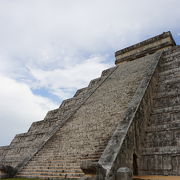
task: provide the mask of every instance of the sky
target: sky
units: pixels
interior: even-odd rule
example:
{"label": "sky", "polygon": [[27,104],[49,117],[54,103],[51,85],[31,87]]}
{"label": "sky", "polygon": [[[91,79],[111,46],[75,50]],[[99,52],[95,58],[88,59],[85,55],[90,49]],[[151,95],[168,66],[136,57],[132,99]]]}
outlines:
{"label": "sky", "polygon": [[16,134],[23,133],[27,131],[32,122],[42,120],[48,111],[59,107],[62,101],[73,96],[77,89],[88,86],[89,81],[100,76],[102,71],[114,65],[115,60],[114,55],[116,51],[139,42],[146,39],[170,30],[177,44],[180,44],[180,13],[179,9],[180,5],[180,0],[100,0],[0,0],[0,146],[8,145]]}

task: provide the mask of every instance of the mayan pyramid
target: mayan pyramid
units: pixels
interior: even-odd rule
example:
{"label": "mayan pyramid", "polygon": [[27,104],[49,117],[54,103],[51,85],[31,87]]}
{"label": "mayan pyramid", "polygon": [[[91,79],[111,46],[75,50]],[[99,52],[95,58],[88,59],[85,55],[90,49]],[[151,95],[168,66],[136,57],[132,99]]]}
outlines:
{"label": "mayan pyramid", "polygon": [[92,80],[87,87],[78,90],[72,98],[63,101],[59,108],[48,112],[43,120],[39,121],[33,123],[27,132],[15,136],[10,145],[6,146],[0,147],[0,178],[11,176],[50,179],[76,179],[80,178],[85,179],[116,179],[117,170],[122,167],[126,167],[132,170],[134,175],[180,175],[180,46],[177,46],[170,32],[169,31],[139,43],[116,52],[115,55],[116,59],[114,67],[104,70],[99,78]]}

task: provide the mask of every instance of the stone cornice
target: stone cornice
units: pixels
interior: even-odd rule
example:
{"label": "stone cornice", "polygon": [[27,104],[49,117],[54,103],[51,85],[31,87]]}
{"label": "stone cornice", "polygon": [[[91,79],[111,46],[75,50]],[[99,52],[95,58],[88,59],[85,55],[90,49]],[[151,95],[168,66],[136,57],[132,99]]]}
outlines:
{"label": "stone cornice", "polygon": [[148,54],[150,54],[154,53],[159,50],[166,49],[173,46],[176,46],[176,44],[174,40],[170,31],[166,32],[164,32],[164,33],[154,37],[141,42],[129,47],[123,49],[116,52],[115,55],[116,59],[115,64],[119,64],[120,62],[125,61],[134,60],[134,59],[142,57]]}

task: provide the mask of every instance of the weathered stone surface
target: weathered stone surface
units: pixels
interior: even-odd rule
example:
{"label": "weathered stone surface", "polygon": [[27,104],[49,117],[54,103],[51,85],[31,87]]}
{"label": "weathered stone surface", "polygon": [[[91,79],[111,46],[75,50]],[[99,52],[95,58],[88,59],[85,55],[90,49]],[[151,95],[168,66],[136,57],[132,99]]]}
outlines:
{"label": "weathered stone surface", "polygon": [[156,52],[160,50],[167,49],[171,48],[172,46],[176,45],[176,44],[170,32],[166,32],[162,34],[149,39],[142,42],[138,43],[134,45],[123,49],[116,52],[115,55],[116,59],[115,64],[121,63],[123,61],[127,61],[136,59],[148,55],[146,54],[151,54]]}
{"label": "weathered stone surface", "polygon": [[156,69],[161,53],[157,53],[151,57],[151,66],[147,69],[143,80],[136,91],[136,92],[128,106],[128,108],[121,121],[118,125],[116,129],[100,159],[99,162],[107,171],[107,175],[106,179],[110,179],[116,172],[119,167],[127,167],[133,169],[133,160],[134,162],[133,156],[136,155],[141,147],[141,143],[143,142],[145,131],[148,121],[149,116],[151,112],[151,108],[153,103],[154,92],[156,89],[157,77],[157,73]]}
{"label": "weathered stone surface", "polygon": [[132,180],[132,170],[126,167],[121,167],[123,168],[119,168],[117,171],[116,176],[116,180]]}
{"label": "weathered stone surface", "polygon": [[80,166],[82,170],[86,175],[86,178],[93,180],[91,179],[103,180],[105,178],[106,172],[101,165],[96,162],[88,161],[83,161]]}
{"label": "weathered stone surface", "polygon": [[0,169],[0,179],[2,179],[7,178],[7,174],[3,171]]}
{"label": "weathered stone surface", "polygon": [[17,172],[18,171],[14,168],[10,166],[6,165],[7,166],[3,165],[0,165],[0,178],[10,178],[14,177],[14,176]]}
{"label": "weathered stone surface", "polygon": [[[125,62],[118,66],[114,70],[103,82],[91,95],[76,112],[53,136],[36,155],[32,159],[26,166],[26,167],[19,175],[23,176],[28,174],[27,170],[31,168],[31,172],[38,174],[37,170],[33,166],[38,166],[37,168],[43,165],[45,170],[51,166],[55,166],[58,162],[66,169],[76,166],[74,167],[80,168],[78,172],[81,177],[84,173],[81,171],[80,166],[81,162],[88,160],[92,161],[97,162],[107,144],[109,139],[112,135],[117,125],[121,120],[130,102],[142,80],[146,74],[147,70],[151,67],[154,62],[152,59],[155,55],[150,55],[145,58],[140,58],[135,61]],[[92,80],[89,86],[90,90],[101,79]],[[50,176],[54,174],[51,172],[46,172]],[[67,174],[67,177],[71,177],[72,174]],[[103,77],[104,79],[105,72],[104,71]],[[43,169],[40,170],[43,172]],[[68,101],[65,102],[69,103]]]}
{"label": "weathered stone surface", "polygon": [[[150,39],[118,52],[116,55],[121,57],[121,63],[114,67],[103,71],[100,77],[91,81],[88,86],[77,91],[74,97],[63,101],[59,108],[48,112],[44,120],[40,121],[34,122],[26,133],[17,134],[9,146],[0,147],[0,163],[1,167],[9,167],[18,170],[17,176],[22,177],[53,179],[66,178],[79,178],[91,180],[116,180],[123,176],[123,166],[133,170],[133,174],[176,175],[180,175],[180,135],[179,131],[180,125],[180,102],[179,98],[180,92],[180,47],[177,46],[173,47],[175,43],[170,33],[168,32]],[[8,174],[1,168],[0,177],[3,177]],[[130,178],[130,173],[127,173],[123,178]]]}
{"label": "weathered stone surface", "polygon": [[180,140],[179,136],[180,128],[180,112],[179,89],[178,72],[177,68],[179,67],[180,63],[178,65],[179,59],[180,48],[176,47],[171,50],[168,50],[172,53],[166,52],[164,54],[160,61],[160,65],[158,69],[160,76],[157,89],[157,93],[154,99],[154,104],[152,114],[150,117],[149,125],[147,129],[143,147],[142,148],[139,155],[139,174],[169,175],[180,175],[180,160],[179,162],[180,154]]}

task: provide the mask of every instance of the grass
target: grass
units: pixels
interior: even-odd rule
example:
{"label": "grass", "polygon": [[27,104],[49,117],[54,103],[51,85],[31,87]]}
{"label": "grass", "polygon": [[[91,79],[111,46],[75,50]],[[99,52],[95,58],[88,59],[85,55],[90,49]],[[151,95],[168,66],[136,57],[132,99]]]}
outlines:
{"label": "grass", "polygon": [[[7,179],[4,180],[30,180],[30,178],[7,178]],[[39,180],[41,179],[35,178],[31,178],[33,180]]]}

